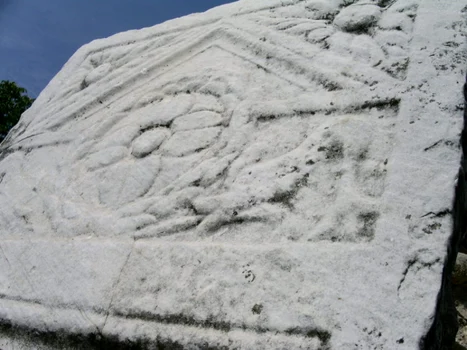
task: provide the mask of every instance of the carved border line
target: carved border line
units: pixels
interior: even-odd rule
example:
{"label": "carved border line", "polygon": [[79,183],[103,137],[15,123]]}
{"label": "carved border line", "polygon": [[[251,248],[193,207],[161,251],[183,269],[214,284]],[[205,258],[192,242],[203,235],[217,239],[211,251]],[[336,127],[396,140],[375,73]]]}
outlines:
{"label": "carved border line", "polygon": [[[11,301],[14,305],[15,313],[21,313],[21,310],[34,310],[36,315],[28,318],[39,320],[42,328],[19,321],[4,312],[0,315],[0,334],[4,334],[11,339],[18,338],[31,338],[54,345],[71,345],[79,346],[88,345],[91,349],[113,344],[112,349],[122,347],[126,349],[131,345],[147,345],[138,348],[144,349],[160,342],[165,343],[174,342],[170,339],[164,339],[158,335],[156,339],[152,339],[149,335],[141,334],[131,339],[122,339],[120,334],[115,331],[106,331],[106,326],[112,322],[120,325],[131,322],[141,322],[152,325],[152,331],[155,324],[163,328],[170,326],[178,326],[182,328],[176,333],[184,333],[190,337],[202,331],[216,332],[221,339],[221,333],[229,339],[229,332],[244,333],[246,338],[248,333],[258,337],[264,335],[270,338],[276,336],[282,336],[299,337],[303,339],[317,340],[320,344],[318,349],[327,349],[332,335],[329,331],[317,327],[301,328],[296,327],[281,331],[259,327],[255,328],[210,319],[202,320],[197,320],[192,317],[181,314],[175,314],[163,316],[152,314],[148,312],[134,313],[125,313],[117,311],[111,311],[107,319],[105,312],[84,310],[79,308],[71,308],[67,305],[54,305],[54,307],[48,307],[36,301],[27,301],[15,299],[7,299],[0,295],[1,300]],[[86,324],[74,325],[68,328],[62,324],[41,315],[52,314],[58,315],[63,312],[68,313],[79,313]],[[199,337],[191,340],[198,345],[207,345],[202,339],[202,332]],[[107,320],[100,327],[90,320]],[[183,345],[179,343],[180,349],[183,349]],[[218,349],[215,345],[212,349]]]}

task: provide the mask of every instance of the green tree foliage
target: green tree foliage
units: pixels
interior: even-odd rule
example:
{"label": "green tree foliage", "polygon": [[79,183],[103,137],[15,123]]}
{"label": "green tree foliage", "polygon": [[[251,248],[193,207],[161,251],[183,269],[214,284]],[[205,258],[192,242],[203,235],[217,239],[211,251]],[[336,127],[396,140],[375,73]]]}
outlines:
{"label": "green tree foliage", "polygon": [[0,81],[0,143],[5,138],[8,132],[18,121],[22,113],[31,106],[34,100],[27,96],[27,90],[18,86],[13,82],[5,80]]}

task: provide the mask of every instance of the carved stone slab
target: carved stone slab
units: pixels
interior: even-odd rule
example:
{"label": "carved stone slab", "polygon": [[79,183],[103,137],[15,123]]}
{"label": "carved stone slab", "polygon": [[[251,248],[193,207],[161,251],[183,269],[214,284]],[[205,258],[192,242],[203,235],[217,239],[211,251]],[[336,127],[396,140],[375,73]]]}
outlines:
{"label": "carved stone slab", "polygon": [[464,0],[308,0],[245,0],[195,15],[92,42],[79,50],[46,88],[0,147],[0,347],[40,345],[46,348],[111,348],[126,347],[181,349],[391,349],[439,348],[454,339],[445,289],[459,234],[454,198],[462,151],[458,143],[463,126],[461,94],[466,61]]}

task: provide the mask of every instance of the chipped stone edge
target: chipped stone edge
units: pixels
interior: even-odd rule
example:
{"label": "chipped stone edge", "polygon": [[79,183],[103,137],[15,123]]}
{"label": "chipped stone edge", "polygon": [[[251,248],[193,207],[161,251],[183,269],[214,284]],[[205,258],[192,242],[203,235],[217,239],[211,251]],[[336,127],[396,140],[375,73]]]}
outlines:
{"label": "chipped stone edge", "polygon": [[421,350],[449,349],[453,349],[458,328],[457,314],[452,289],[452,276],[460,246],[467,243],[467,168],[467,162],[465,158],[467,154],[467,77],[463,88],[464,100],[464,125],[460,141],[462,152],[461,164],[459,170],[452,211],[453,229],[452,235],[448,243],[446,259],[443,271],[441,287],[438,296],[436,309],[432,324],[426,336],[421,339],[419,345]]}

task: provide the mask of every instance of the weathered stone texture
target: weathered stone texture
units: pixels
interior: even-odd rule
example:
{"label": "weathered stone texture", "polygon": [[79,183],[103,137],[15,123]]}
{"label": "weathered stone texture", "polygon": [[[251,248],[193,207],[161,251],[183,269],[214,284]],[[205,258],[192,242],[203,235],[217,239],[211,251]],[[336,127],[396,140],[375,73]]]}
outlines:
{"label": "weathered stone texture", "polygon": [[80,49],[56,76],[0,147],[0,347],[39,345],[48,348],[269,349],[446,349],[453,345],[457,325],[450,283],[459,244],[466,229],[465,172],[465,134],[458,145],[464,125],[462,88],[465,74],[465,0],[348,1],[344,0],[244,0],[206,12],[93,42]]}

